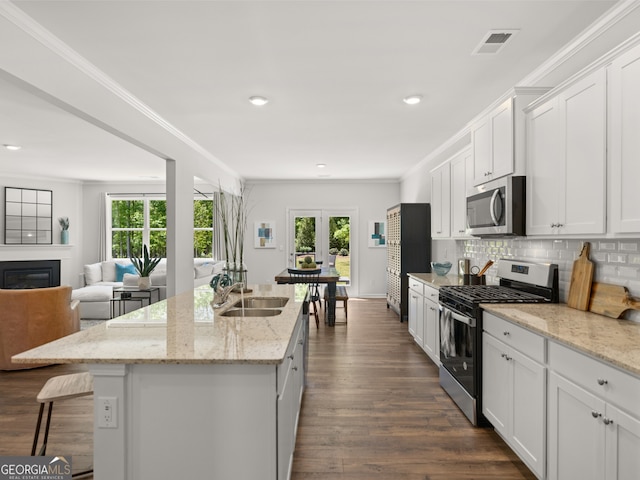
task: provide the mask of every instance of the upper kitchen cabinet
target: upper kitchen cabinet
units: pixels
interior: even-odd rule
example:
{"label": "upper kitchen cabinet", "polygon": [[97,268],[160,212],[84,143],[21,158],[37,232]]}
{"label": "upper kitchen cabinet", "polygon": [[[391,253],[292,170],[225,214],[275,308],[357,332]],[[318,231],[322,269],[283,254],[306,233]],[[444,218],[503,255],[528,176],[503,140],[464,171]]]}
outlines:
{"label": "upper kitchen cabinet", "polygon": [[450,191],[451,186],[450,169],[450,164],[447,162],[431,171],[431,205],[432,209],[431,220],[431,226],[432,238],[446,238],[450,237]]}
{"label": "upper kitchen cabinet", "polygon": [[525,118],[523,110],[526,106],[548,90],[539,88],[518,88],[514,89],[513,95],[492,110],[471,127],[471,134],[473,165],[473,185],[479,185],[491,180],[510,174],[524,174],[525,151],[524,147],[525,129]]}
{"label": "upper kitchen cabinet", "polygon": [[604,234],[606,229],[606,199],[605,195],[606,173],[606,78],[604,69],[599,69],[571,84],[564,86],[527,111],[527,159],[526,166],[527,188],[527,235],[588,234]]}
{"label": "upper kitchen cabinet", "polygon": [[640,45],[636,47],[615,59],[609,67],[609,116],[610,120],[609,133],[610,174],[610,230],[614,233],[640,233],[640,189],[637,184],[640,174]]}
{"label": "upper kitchen cabinet", "polygon": [[467,233],[467,209],[466,200],[467,190],[473,186],[473,158],[471,148],[467,148],[452,158],[450,162],[451,176],[451,198],[450,202],[451,212],[451,237],[456,238],[461,238],[468,237]]}

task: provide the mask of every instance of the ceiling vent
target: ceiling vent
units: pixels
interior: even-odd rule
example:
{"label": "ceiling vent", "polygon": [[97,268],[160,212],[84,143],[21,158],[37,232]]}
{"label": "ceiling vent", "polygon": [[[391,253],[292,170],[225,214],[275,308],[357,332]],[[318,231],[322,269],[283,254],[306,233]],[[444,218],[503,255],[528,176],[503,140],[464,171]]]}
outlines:
{"label": "ceiling vent", "polygon": [[519,30],[515,29],[508,30],[490,30],[483,38],[477,47],[473,50],[472,55],[497,54],[513,37]]}

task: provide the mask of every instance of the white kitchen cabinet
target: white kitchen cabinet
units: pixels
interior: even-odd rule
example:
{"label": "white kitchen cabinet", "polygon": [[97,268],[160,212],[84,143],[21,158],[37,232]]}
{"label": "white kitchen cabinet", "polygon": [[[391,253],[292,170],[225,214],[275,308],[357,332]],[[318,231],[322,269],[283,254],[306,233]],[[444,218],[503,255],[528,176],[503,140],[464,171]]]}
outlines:
{"label": "white kitchen cabinet", "polygon": [[469,236],[467,233],[467,211],[466,198],[468,189],[473,186],[473,156],[470,148],[467,148],[452,158],[450,162],[451,175],[451,198],[450,202],[451,210],[451,237],[456,238],[465,238]]}
{"label": "white kitchen cabinet", "polygon": [[436,365],[440,365],[440,329],[439,322],[440,318],[439,303],[438,299],[439,293],[437,289],[425,284],[424,287],[424,298],[423,309],[424,329],[423,348],[427,354],[433,361]]}
{"label": "white kitchen cabinet", "polygon": [[514,172],[513,155],[513,99],[509,98],[473,127],[471,133],[472,137],[474,172],[474,184],[478,185]]}
{"label": "white kitchen cabinet", "polygon": [[448,238],[450,235],[450,211],[451,207],[450,202],[450,166],[448,162],[431,171],[431,232],[432,238]]}
{"label": "white kitchen cabinet", "polygon": [[284,362],[277,369],[278,397],[277,401],[278,461],[278,480],[287,480],[291,478],[293,459],[299,414],[304,386],[304,329],[299,321],[286,354]]}
{"label": "white kitchen cabinet", "polygon": [[601,234],[606,232],[606,197],[605,193],[606,177],[606,82],[604,69],[600,69],[586,76],[527,113],[527,235],[585,234]]}
{"label": "white kitchen cabinet", "polygon": [[609,108],[609,150],[611,169],[609,188],[610,195],[609,199],[610,205],[609,212],[611,220],[610,228],[613,233],[640,233],[640,190],[637,185],[640,174],[640,117],[638,113],[640,109],[640,45],[613,60],[608,70]]}
{"label": "white kitchen cabinet", "polygon": [[483,319],[484,324],[483,343],[483,413],[505,441],[539,478],[543,478],[545,474],[545,443],[546,369],[544,365],[545,339],[540,336],[491,314],[485,313]]}
{"label": "white kitchen cabinet", "polygon": [[423,283],[413,277],[409,277],[408,286],[408,328],[409,332],[417,343],[422,347],[424,331],[423,314]]}
{"label": "white kitchen cabinet", "polygon": [[549,342],[549,366],[551,370],[549,382],[548,411],[548,479],[555,480],[574,478],[600,480],[626,480],[637,479],[640,471],[640,414],[638,403],[640,396],[640,379],[630,375],[595,359],[574,351],[562,345]]}

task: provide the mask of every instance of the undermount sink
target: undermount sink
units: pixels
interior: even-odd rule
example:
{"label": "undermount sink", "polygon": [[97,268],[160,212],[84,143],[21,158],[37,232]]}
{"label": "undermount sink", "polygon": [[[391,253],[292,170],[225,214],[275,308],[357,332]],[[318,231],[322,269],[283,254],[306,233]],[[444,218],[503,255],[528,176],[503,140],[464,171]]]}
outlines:
{"label": "undermount sink", "polygon": [[287,303],[289,299],[288,297],[250,297],[239,300],[234,303],[233,307],[241,308],[244,302],[245,309],[254,309],[275,308],[279,308],[284,307]]}
{"label": "undermount sink", "polygon": [[268,317],[280,315],[282,311],[277,309],[261,308],[234,308],[224,312],[220,314],[220,316],[239,317]]}

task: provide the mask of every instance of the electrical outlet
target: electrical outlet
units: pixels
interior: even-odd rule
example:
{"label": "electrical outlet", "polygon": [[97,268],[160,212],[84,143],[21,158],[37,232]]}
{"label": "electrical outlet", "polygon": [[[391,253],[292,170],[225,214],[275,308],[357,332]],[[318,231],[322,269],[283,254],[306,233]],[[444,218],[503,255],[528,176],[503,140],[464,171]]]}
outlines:
{"label": "electrical outlet", "polygon": [[117,397],[99,397],[97,404],[98,410],[98,427],[103,428],[117,428]]}

